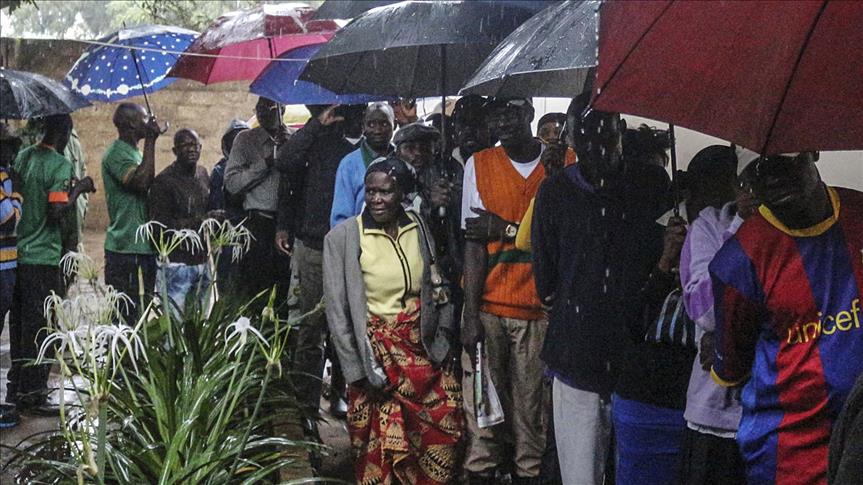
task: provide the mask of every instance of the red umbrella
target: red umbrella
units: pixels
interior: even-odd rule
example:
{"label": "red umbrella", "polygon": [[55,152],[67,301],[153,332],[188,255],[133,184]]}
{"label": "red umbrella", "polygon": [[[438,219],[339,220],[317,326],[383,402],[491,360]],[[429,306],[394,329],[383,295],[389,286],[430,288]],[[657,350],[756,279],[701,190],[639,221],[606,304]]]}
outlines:
{"label": "red umbrella", "polygon": [[863,150],[863,2],[820,1],[745,2],[741,1],[690,2],[692,1],[620,1],[604,3],[600,16],[599,62],[594,107],[607,111],[635,114],[691,128],[767,154],[813,150]]}
{"label": "red umbrella", "polygon": [[252,9],[228,13],[220,17],[192,43],[170,72],[169,76],[190,79],[207,84],[220,82],[255,79],[274,58],[287,51],[303,46],[325,42],[331,38],[339,27],[334,20],[313,20],[315,9],[302,4],[284,3],[280,4],[262,4]]}

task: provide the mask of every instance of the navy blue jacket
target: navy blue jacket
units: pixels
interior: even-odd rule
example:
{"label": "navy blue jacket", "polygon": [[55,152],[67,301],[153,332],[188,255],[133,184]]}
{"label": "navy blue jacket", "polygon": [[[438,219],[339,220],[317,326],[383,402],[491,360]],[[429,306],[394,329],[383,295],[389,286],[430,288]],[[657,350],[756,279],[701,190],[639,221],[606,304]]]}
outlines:
{"label": "navy blue jacket", "polygon": [[665,211],[667,175],[645,171],[615,180],[607,180],[600,189],[585,181],[577,164],[544,182],[537,195],[531,231],[533,268],[537,290],[541,299],[555,295],[546,338],[541,356],[553,374],[572,387],[607,396],[614,390],[623,355],[642,326],[641,290],[662,251],[663,228],[654,221]]}

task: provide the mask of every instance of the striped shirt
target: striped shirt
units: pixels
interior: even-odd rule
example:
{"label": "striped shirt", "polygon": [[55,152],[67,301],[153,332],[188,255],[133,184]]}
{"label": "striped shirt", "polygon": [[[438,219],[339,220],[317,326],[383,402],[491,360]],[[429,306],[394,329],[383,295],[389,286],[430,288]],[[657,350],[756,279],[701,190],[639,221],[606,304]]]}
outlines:
{"label": "striped shirt", "polygon": [[715,295],[716,355],[713,371],[717,383],[728,385],[745,382],[742,393],[743,415],[737,435],[746,464],[749,484],[826,484],[828,446],[832,427],[858,375],[863,373],[863,313],[861,309],[861,289],[863,285],[863,193],[851,190],[828,188],[834,215],[814,226],[803,229],[789,229],[764,206],[727,241],[709,266]]}
{"label": "striped shirt", "polygon": [[6,167],[0,167],[0,270],[7,270],[16,268],[17,264],[17,240],[15,231],[18,223],[21,217],[21,204],[22,198],[20,194],[16,192]]}

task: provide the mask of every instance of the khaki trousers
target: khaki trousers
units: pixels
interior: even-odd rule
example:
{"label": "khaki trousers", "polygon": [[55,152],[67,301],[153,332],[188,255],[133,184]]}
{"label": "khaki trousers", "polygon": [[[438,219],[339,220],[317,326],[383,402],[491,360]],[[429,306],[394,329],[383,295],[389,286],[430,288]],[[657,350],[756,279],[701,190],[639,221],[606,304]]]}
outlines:
{"label": "khaki trousers", "polygon": [[542,456],[546,446],[547,408],[549,389],[543,376],[544,368],[540,355],[547,328],[547,320],[522,320],[481,313],[480,318],[485,331],[484,346],[489,367],[489,373],[499,396],[506,421],[493,427],[481,429],[477,426],[474,405],[473,363],[467,353],[462,354],[464,401],[468,434],[468,448],[464,466],[467,471],[476,474],[489,474],[506,463],[509,449],[513,451],[516,474],[520,477],[535,477],[539,475]]}

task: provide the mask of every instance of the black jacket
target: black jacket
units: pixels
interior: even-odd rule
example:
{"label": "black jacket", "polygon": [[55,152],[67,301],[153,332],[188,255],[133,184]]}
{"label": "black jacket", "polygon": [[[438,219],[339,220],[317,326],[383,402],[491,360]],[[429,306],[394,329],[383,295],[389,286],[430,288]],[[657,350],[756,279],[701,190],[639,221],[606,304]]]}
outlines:
{"label": "black jacket", "polygon": [[536,199],[532,226],[533,268],[537,290],[541,299],[555,295],[546,338],[541,356],[552,372],[566,383],[579,389],[607,396],[614,390],[623,355],[633,344],[633,325],[641,329],[643,306],[640,295],[649,274],[661,255],[663,230],[654,220],[663,212],[666,186],[649,177],[630,177],[607,181],[602,188],[594,188],[582,176],[578,165],[573,165],[542,183]]}
{"label": "black jacket", "polygon": [[330,214],[333,202],[336,173],[341,160],[356,147],[345,139],[340,130],[322,125],[316,118],[311,117],[305,126],[292,135],[285,143],[285,148],[281,151],[284,155],[276,161],[276,167],[282,174],[282,182],[279,189],[278,228],[287,230],[294,236],[302,240],[305,246],[322,251],[324,237],[330,229]]}

